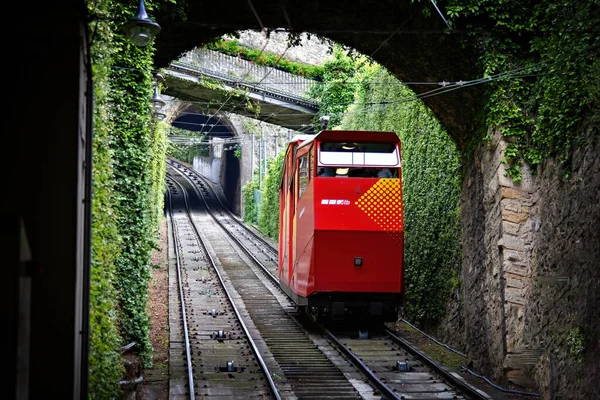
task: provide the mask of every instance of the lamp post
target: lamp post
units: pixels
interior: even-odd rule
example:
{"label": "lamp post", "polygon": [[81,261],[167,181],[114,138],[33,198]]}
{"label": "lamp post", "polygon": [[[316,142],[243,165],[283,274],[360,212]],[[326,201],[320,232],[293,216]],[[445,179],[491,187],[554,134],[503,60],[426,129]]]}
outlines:
{"label": "lamp post", "polygon": [[162,113],[161,110],[166,104],[166,101],[161,97],[159,92],[158,85],[154,86],[154,94],[150,101],[154,110],[153,113],[160,122],[166,118],[166,114]]}
{"label": "lamp post", "polygon": [[134,18],[126,23],[122,28],[125,33],[134,44],[141,47],[147,46],[154,37],[160,32],[161,28],[158,24],[150,19],[145,8],[144,0],[140,0],[137,12]]}

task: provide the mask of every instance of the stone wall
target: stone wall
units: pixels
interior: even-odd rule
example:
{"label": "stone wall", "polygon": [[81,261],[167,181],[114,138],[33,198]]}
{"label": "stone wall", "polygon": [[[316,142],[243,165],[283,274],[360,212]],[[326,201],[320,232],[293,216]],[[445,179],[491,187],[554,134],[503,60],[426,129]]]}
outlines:
{"label": "stone wall", "polygon": [[285,58],[293,61],[298,62],[316,65],[323,65],[326,60],[332,56],[329,53],[329,46],[314,35],[310,37],[305,33],[301,33],[301,46],[287,48],[287,41],[288,34],[285,32],[272,32],[268,39],[261,32],[255,31],[242,31],[237,42],[246,47],[258,49],[265,48],[265,51],[277,54],[285,54]]}
{"label": "stone wall", "polygon": [[[598,384],[600,377],[598,333],[600,329],[600,228],[600,145],[591,141],[573,153],[572,177],[564,179],[565,170],[550,160],[533,173],[524,168],[522,183],[515,183],[504,176],[505,166],[501,162],[506,146],[497,132],[490,142],[481,146],[475,155],[463,185],[462,205],[463,267],[461,290],[450,303],[448,316],[435,334],[468,354],[471,367],[500,383],[514,387],[540,391],[544,398],[592,398],[599,393]],[[576,353],[568,343],[567,337],[577,337],[577,331],[584,344],[583,361],[579,364]]]}
{"label": "stone wall", "polygon": [[[600,141],[596,136],[594,144],[591,138],[589,144],[573,151],[572,174],[565,180],[565,170],[557,162],[549,162],[539,169],[535,183],[536,195],[532,213],[535,219],[533,227],[535,233],[531,251],[531,270],[534,278],[527,290],[528,302],[524,315],[523,345],[531,349],[539,349],[541,355],[535,367],[536,381],[547,399],[585,399],[600,398],[600,194]],[[582,362],[578,362],[577,348],[569,344],[569,337],[576,338],[579,327],[584,348],[581,354]]]}

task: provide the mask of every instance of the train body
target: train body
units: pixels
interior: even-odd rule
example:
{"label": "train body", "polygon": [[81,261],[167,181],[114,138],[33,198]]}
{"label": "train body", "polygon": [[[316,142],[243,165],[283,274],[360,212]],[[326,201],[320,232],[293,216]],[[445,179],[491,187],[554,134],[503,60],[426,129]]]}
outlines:
{"label": "train body", "polygon": [[401,144],[396,134],[392,132],[342,131],[324,130],[315,135],[298,136],[289,142],[285,157],[280,188],[279,281],[281,286],[297,305],[319,319],[345,320],[367,317],[395,322],[404,297],[403,264],[404,237],[403,222]]}

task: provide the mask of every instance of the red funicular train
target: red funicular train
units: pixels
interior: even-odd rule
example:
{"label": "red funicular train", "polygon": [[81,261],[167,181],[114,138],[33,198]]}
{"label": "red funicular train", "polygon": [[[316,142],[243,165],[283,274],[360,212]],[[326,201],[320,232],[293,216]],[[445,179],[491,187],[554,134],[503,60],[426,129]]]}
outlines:
{"label": "red funicular train", "polygon": [[399,308],[403,301],[403,221],[400,141],[394,132],[346,131],[325,130],[315,135],[298,136],[289,143],[284,163],[280,193],[279,275],[280,285],[299,307],[319,319],[348,320],[354,318],[372,317],[384,321],[397,321]]}

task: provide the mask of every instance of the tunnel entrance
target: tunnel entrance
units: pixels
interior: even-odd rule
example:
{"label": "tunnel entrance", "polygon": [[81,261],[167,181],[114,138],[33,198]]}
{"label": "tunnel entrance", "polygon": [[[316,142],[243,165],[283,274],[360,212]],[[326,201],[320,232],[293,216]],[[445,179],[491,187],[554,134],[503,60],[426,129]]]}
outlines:
{"label": "tunnel entrance", "polygon": [[223,156],[223,162],[220,180],[220,184],[227,200],[229,209],[234,213],[239,216],[241,215],[241,202],[240,198],[241,188],[240,160],[237,156],[233,148],[225,148]]}

